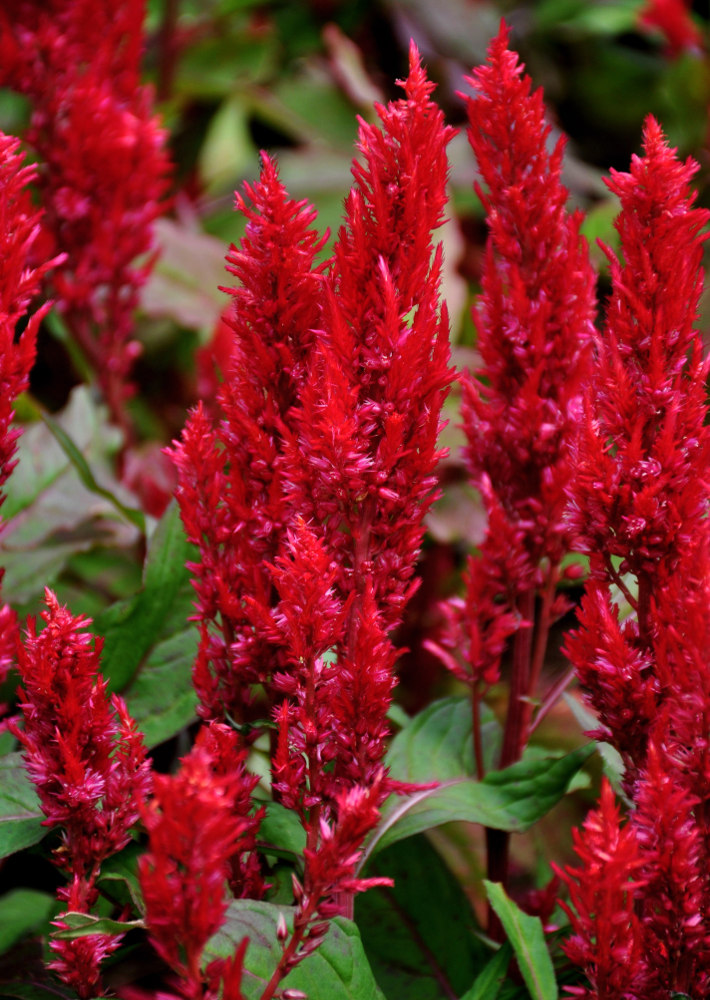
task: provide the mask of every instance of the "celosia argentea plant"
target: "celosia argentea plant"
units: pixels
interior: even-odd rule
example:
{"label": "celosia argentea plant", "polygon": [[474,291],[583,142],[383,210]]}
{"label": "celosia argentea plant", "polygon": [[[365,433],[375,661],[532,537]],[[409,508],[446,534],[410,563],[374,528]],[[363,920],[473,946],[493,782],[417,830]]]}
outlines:
{"label": "celosia argentea plant", "polygon": [[[620,205],[617,252],[607,249],[612,290],[603,321],[596,322],[596,280],[579,212],[562,184],[564,139],[552,144],[541,91],[534,91],[503,25],[470,79],[466,108],[487,237],[473,319],[478,360],[456,379],[444,290],[454,271],[442,248],[452,138],[414,43],[401,94],[360,122],[350,193],[332,243],[309,202],[291,197],[276,157],[262,152],[260,177],[235,195],[244,235],[228,249],[219,389],[195,405],[166,451],[176,471],[175,499],[156,522],[115,477],[135,429],[127,407],[137,292],[151,270],[152,223],[163,208],[167,171],[161,127],[138,73],[145,11],[140,0],[105,5],[23,2],[0,13],[0,73],[33,106],[27,140],[39,162],[27,168],[14,138],[0,135],[0,371],[0,484],[7,495],[0,642],[0,849],[8,882],[0,901],[0,996],[26,1000],[120,998],[124,1000],[430,1000],[555,999],[561,990],[592,1000],[703,999],[710,991],[708,733],[710,724],[707,364],[696,324],[707,211],[692,206],[693,161],[681,162],[653,117],[645,123],[643,155],[608,182]],[[444,662],[440,696],[410,718],[394,698],[403,624],[410,625],[428,516],[441,493],[443,407],[455,399],[461,386],[464,447],[447,461],[474,485],[486,527],[464,567],[424,608],[430,648]],[[14,412],[42,412],[26,391],[49,290],[89,360],[119,437],[92,396],[77,389],[73,411],[13,429]],[[565,841],[569,789],[590,787],[600,768],[591,735],[617,749],[594,810]],[[576,673],[594,733],[560,727],[560,695]],[[33,520],[83,505],[88,515],[33,545]],[[572,583],[586,573],[586,592],[561,656],[558,621],[573,609]],[[169,12],[161,29],[176,55],[181,37]],[[46,575],[42,606],[26,579]],[[96,521],[112,542],[96,553]]]}

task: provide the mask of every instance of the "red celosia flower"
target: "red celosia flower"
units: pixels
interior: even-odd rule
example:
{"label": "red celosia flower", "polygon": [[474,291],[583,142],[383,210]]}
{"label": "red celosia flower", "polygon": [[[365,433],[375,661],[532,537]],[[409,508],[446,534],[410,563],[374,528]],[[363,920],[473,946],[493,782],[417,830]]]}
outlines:
{"label": "red celosia flower", "polygon": [[[121,944],[122,934],[92,934],[74,939],[53,941],[49,945],[56,957],[47,965],[60,979],[76,991],[80,998],[94,997],[102,994],[100,970],[101,964]],[[66,911],[74,912],[89,912],[97,897],[96,889],[85,880],[75,877],[66,893],[65,900]],[[52,922],[60,930],[66,929],[68,924],[60,917]]]}
{"label": "red celosia flower", "polygon": [[703,46],[703,38],[692,18],[687,0],[648,0],[637,15],[640,26],[660,31],[666,40],[668,56],[675,58],[685,51],[700,51]]}
{"label": "red celosia flower", "polygon": [[[383,128],[361,124],[360,148],[366,163],[354,166],[355,183],[329,270],[315,264],[322,242],[312,228],[313,209],[289,199],[270,160],[264,158],[260,180],[237,205],[247,216],[247,236],[227,260],[242,284],[233,292],[235,347],[219,401],[224,417],[216,433],[201,406],[191,415],[181,443],[173,451],[180,475],[178,495],[188,536],[201,547],[196,584],[202,639],[194,676],[203,716],[242,716],[254,685],[261,684],[278,728],[272,760],[274,790],[282,804],[297,811],[307,833],[305,897],[269,996],[288,969],[322,939],[325,925],[315,924],[321,904],[343,908],[361,884],[351,878],[359,846],[392,786],[382,771],[395,653],[385,633],[398,622],[410,593],[426,512],[434,496],[440,409],[450,381],[447,317],[440,305],[441,250],[432,251],[431,231],[442,222],[446,177],[445,147],[451,133],[430,97],[431,89],[413,48],[404,99],[378,109]],[[318,863],[328,842],[328,864]]]}
{"label": "red celosia flower", "polygon": [[427,80],[415,47],[410,48],[410,76],[402,82],[407,98],[377,108],[381,128],[361,122],[358,147],[365,163],[353,165],[354,185],[345,203],[346,217],[335,245],[332,266],[327,278],[321,335],[296,417],[299,432],[289,446],[290,499],[307,519],[320,526],[341,569],[342,594],[355,591],[362,595],[367,577],[372,580],[373,594],[385,631],[398,623],[414,588],[413,573],[423,534],[423,517],[433,500],[440,412],[450,381],[447,313],[440,305],[441,247],[433,251],[432,230],[442,224],[447,174],[446,145],[453,134],[430,96],[434,86]]}
{"label": "red celosia flower", "polygon": [[563,871],[552,865],[569,888],[572,907],[561,903],[570,918],[573,934],[564,947],[569,957],[585,969],[591,987],[566,987],[570,993],[585,1000],[618,1000],[623,997],[650,998],[651,975],[643,955],[643,929],[634,907],[635,893],[641,883],[638,875],[643,862],[637,839],[630,824],[622,827],[611,787],[605,778],[603,782],[599,809],[588,814],[582,832],[575,830],[573,836],[576,851],[583,864],[581,868],[568,867]]}
{"label": "red celosia flower", "polygon": [[588,260],[586,244],[579,234],[581,215],[566,213],[567,190],[560,183],[564,139],[560,139],[551,154],[546,147],[550,129],[545,122],[542,91],[530,92],[531,84],[516,54],[508,49],[508,29],[504,24],[489,48],[488,59],[470,78],[475,94],[468,99],[469,139],[488,191],[478,191],[487,211],[490,230],[481,299],[474,315],[483,365],[477,378],[464,376],[464,426],[468,440],[466,455],[473,481],[478,484],[487,475],[494,493],[511,522],[524,533],[520,541],[529,563],[526,576],[518,581],[521,591],[540,580],[540,560],[556,566],[570,546],[571,535],[564,518],[566,504],[565,489],[572,472],[570,448],[579,415],[580,388],[588,372],[588,347],[595,311],[595,277]]}
{"label": "red celosia flower", "polygon": [[[487,190],[476,188],[488,215],[489,232],[480,299],[474,313],[482,365],[478,372],[462,374],[464,429],[468,440],[465,455],[472,482],[480,489],[488,515],[488,530],[479,553],[468,562],[466,602],[451,605],[443,660],[472,690],[477,772],[484,776],[478,721],[479,702],[488,687],[499,680],[500,662],[509,638],[514,635],[510,696],[500,765],[506,766],[518,758],[527,740],[531,711],[553,616],[558,613],[556,588],[561,560],[574,540],[565,516],[567,488],[573,469],[571,445],[577,430],[583,382],[587,374],[595,304],[595,279],[580,230],[581,215],[566,212],[568,194],[560,181],[564,138],[549,152],[542,91],[531,92],[531,82],[516,54],[508,48],[509,31],[504,23],[490,45],[487,60],[469,79],[475,93],[468,99],[469,139]],[[467,664],[461,666],[447,650],[459,648]],[[537,622],[534,615],[537,592],[542,598]]]}
{"label": "red celosia flower", "polygon": [[[127,844],[141,804],[151,785],[151,775],[143,741],[119,696],[107,697],[106,683],[98,672],[101,643],[88,632],[89,619],[74,616],[46,591],[47,611],[42,614],[46,627],[38,634],[34,621],[30,620],[24,646],[20,648],[18,664],[23,686],[18,693],[25,727],[12,729],[23,746],[27,770],[36,787],[47,824],[62,828],[62,844],[55,852],[55,861],[72,875],[72,884],[58,892],[69,908],[88,913],[98,896],[94,885],[103,860]],[[94,996],[99,989],[98,963],[117,944],[103,935],[91,936],[79,941],[55,941],[51,946],[58,956],[53,966],[83,997]]]}
{"label": "red celosia flower", "polygon": [[688,789],[684,775],[663,747],[650,743],[647,755],[647,763],[635,790],[636,808],[631,818],[643,861],[641,872],[645,884],[640,894],[641,902],[638,907],[646,935],[646,952],[648,967],[653,970],[663,996],[670,995],[675,991],[706,995],[710,979],[710,962],[707,952],[707,924],[710,883],[707,867],[708,856],[707,831],[696,819],[700,802]]}
{"label": "red celosia flower", "polygon": [[240,715],[251,685],[262,681],[270,696],[272,676],[286,674],[284,640],[272,628],[274,560],[287,549],[286,530],[300,517],[325,538],[324,563],[336,567],[337,598],[350,615],[347,627],[329,639],[353,663],[364,591],[370,585],[382,630],[395,624],[414,585],[411,578],[423,531],[422,519],[433,497],[439,413],[449,379],[447,319],[439,311],[439,256],[432,260],[431,229],[442,221],[446,179],[445,146],[451,133],[430,97],[431,89],[413,49],[405,99],[379,109],[383,129],[362,125],[360,146],[367,164],[353,168],[357,183],[347,203],[347,221],[339,237],[330,274],[324,279],[314,261],[322,242],[311,228],[314,210],[289,200],[270,161],[265,158],[260,181],[237,203],[248,219],[246,238],[228,260],[242,287],[235,290],[235,350],[220,401],[225,418],[216,437],[201,409],[192,416],[174,456],[180,470],[179,497],[188,534],[202,548],[197,582],[203,638],[194,677],[205,715]]}
{"label": "red celosia flower", "polygon": [[233,291],[236,306],[230,321],[235,333],[233,360],[219,399],[225,418],[216,433],[201,406],[188,419],[181,443],[172,451],[180,479],[177,493],[188,537],[200,547],[200,562],[194,566],[202,636],[194,677],[204,717],[228,715],[240,718],[252,683],[268,678],[279,661],[273,648],[255,632],[239,596],[244,594],[270,608],[271,581],[267,565],[279,552],[287,517],[279,459],[283,435],[305,373],[319,313],[320,281],[316,257],[323,241],[312,227],[316,212],[304,202],[291,201],[280,181],[274,164],[264,155],[260,181],[237,198],[237,206],[247,217],[247,232],[239,250],[233,246],[228,257],[229,270],[240,279],[241,286]]}
{"label": "red celosia flower", "polygon": [[618,607],[613,603],[607,590],[598,584],[590,583],[578,614],[579,629],[566,637],[565,653],[575,666],[578,679],[592,705],[601,712],[599,730],[594,735],[613,744],[627,761],[643,759],[650,726],[658,712],[659,685],[653,669],[653,660],[648,651],[639,648],[636,624],[632,619],[620,623]]}
{"label": "red celosia flower", "polygon": [[131,340],[138,290],[148,275],[153,260],[145,257],[153,247],[152,222],[161,211],[168,169],[164,133],[152,110],[151,92],[140,84],[139,71],[143,40],[144,0],[94,3],[87,0],[22,0],[3,15],[0,82],[26,94],[32,103],[32,120],[27,139],[44,163],[39,183],[46,212],[44,223],[59,250],[66,252],[66,262],[54,279],[61,311],[95,371],[115,418],[125,423],[123,404],[130,390],[127,379],[140,345]]}
{"label": "red celosia flower", "polygon": [[[36,244],[42,215],[33,208],[27,186],[36,176],[36,168],[23,165],[23,157],[18,152],[19,140],[0,133],[0,257],[3,263],[0,272],[0,488],[4,486],[15,464],[14,458],[19,430],[12,428],[15,398],[28,386],[30,368],[34,362],[37,327],[50,305],[45,303],[31,315],[22,333],[16,336],[18,323],[25,317],[32,301],[38,295],[43,277],[51,267],[61,262],[61,257],[47,262],[36,261]],[[10,665],[14,662],[17,633],[16,616],[7,604],[0,608],[0,684],[5,679]],[[0,490],[0,506],[6,495]]]}
{"label": "red celosia flower", "polygon": [[169,966],[181,976],[184,995],[189,1000],[217,1000],[220,982],[225,982],[226,995],[238,999],[243,951],[231,961],[215,960],[202,972],[201,959],[205,944],[220,926],[227,908],[226,882],[230,861],[253,842],[255,819],[247,814],[254,779],[243,770],[243,756],[237,755],[235,734],[215,724],[199,734],[196,744],[175,775],[154,777],[155,797],[141,811],[149,836],[149,851],[139,860],[139,878],[146,908],[146,919],[152,944]]}
{"label": "red celosia flower", "polygon": [[[604,333],[596,338],[597,371],[587,394],[583,434],[579,440],[572,518],[589,552],[592,577],[580,619],[581,628],[568,641],[568,650],[607,738],[620,750],[625,764],[624,788],[636,806],[624,834],[636,839],[635,857],[617,841],[606,850],[606,864],[622,867],[626,850],[629,876],[639,869],[641,883],[635,890],[633,955],[626,961],[628,973],[639,972],[640,983],[627,979],[630,995],[661,999],[675,992],[706,994],[710,980],[706,930],[710,903],[707,802],[710,788],[707,734],[710,723],[710,685],[707,668],[710,578],[707,474],[709,439],[705,385],[709,369],[694,325],[701,288],[703,230],[710,212],[694,208],[689,182],[698,165],[680,162],[651,117],[644,127],[644,157],[634,157],[629,174],[613,174],[609,186],[620,198],[622,211],[617,221],[624,264],[609,252],[613,290]],[[582,854],[586,867],[575,874],[580,887],[571,896],[577,911],[569,956],[584,966],[594,985],[602,968],[609,985],[617,982],[611,969],[621,964],[614,938],[589,922],[590,898],[600,868],[592,853]],[[609,590],[617,585],[633,612],[622,624]],[[599,996],[622,996],[611,987]],[[629,918],[622,907],[618,927]]]}
{"label": "red celosia flower", "polygon": [[319,947],[328,929],[328,918],[342,913],[342,904],[338,897],[348,897],[376,886],[392,886],[392,880],[385,878],[358,878],[355,872],[364,838],[376,824],[383,795],[381,784],[384,775],[379,771],[369,788],[354,787],[339,794],[336,808],[337,820],[331,824],[321,817],[316,837],[305,850],[306,870],[303,884],[294,876],[293,881],[296,909],[292,933],[285,926],[281,938],[283,950],[280,960],[261,996],[261,1000],[271,1000],[281,980],[300,962]]}
{"label": "red celosia flower", "polygon": [[[702,228],[710,218],[708,210],[695,209],[688,182],[698,167],[691,161],[680,162],[665,141],[659,125],[649,117],[644,130],[644,157],[633,157],[630,174],[613,173],[609,186],[620,197],[622,210],[617,223],[624,260],[624,267],[610,252],[613,288],[604,333],[596,338],[597,371],[586,401],[584,423],[576,457],[577,473],[571,493],[571,518],[589,555],[593,578],[619,586],[636,615],[621,628],[603,587],[590,586],[580,631],[568,644],[569,654],[580,673],[603,725],[618,739],[626,758],[628,787],[633,787],[634,769],[643,765],[645,737],[638,727],[646,728],[655,711],[650,701],[656,689],[659,701],[672,678],[658,676],[658,661],[654,648],[658,634],[653,617],[664,609],[667,622],[677,615],[667,605],[674,578],[704,535],[707,518],[706,468],[710,457],[710,436],[705,423],[707,362],[703,360],[700,340],[693,327],[701,288]],[[623,574],[632,574],[638,585],[624,583]],[[607,658],[615,645],[618,653]]]}
{"label": "red celosia flower", "polygon": [[45,591],[48,610],[41,615],[47,625],[40,633],[31,619],[24,645],[19,654],[19,669],[23,686],[19,693],[25,727],[16,733],[23,746],[28,771],[36,786],[47,824],[63,827],[63,844],[58,853],[58,862],[79,877],[128,843],[139,805],[150,787],[150,772],[142,739],[119,696],[106,697],[106,684],[99,672],[101,643],[87,630],[91,620],[74,616],[59,604],[51,591]]}

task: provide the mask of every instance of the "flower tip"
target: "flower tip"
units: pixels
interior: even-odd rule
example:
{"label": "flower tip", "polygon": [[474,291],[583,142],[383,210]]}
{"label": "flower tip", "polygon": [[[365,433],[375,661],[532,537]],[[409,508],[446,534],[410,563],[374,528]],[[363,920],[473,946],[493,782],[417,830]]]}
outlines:
{"label": "flower tip", "polygon": [[413,38],[410,38],[409,49],[409,64],[410,72],[421,67],[421,56],[418,47]]}

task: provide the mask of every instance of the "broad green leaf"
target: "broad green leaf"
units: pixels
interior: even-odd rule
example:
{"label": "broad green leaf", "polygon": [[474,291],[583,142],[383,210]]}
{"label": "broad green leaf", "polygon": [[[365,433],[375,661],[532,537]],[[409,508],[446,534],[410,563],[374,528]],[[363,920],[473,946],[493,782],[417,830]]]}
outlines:
{"label": "broad green leaf", "polygon": [[594,751],[594,745],[590,744],[560,758],[526,759],[501,771],[490,772],[481,783],[466,777],[449,779],[433,789],[424,790],[406,798],[392,797],[383,809],[381,819],[366,847],[361,864],[369,857],[389,844],[448,822],[461,821],[480,823],[487,827],[513,832],[524,832],[551,809],[567,791],[576,773]]}
{"label": "broad green leaf", "polygon": [[408,725],[411,720],[410,717],[404,709],[400,705],[395,702],[392,702],[387,713],[387,718],[397,730],[403,729]]}
{"label": "broad green leaf", "polygon": [[[451,696],[436,701],[417,714],[393,740],[387,755],[387,763],[394,778],[403,781],[421,783],[473,776],[475,772],[473,760],[471,704],[468,696]],[[484,749],[484,762],[486,769],[492,769],[499,754],[502,735],[501,728],[490,708],[481,705],[482,741]]]}
{"label": "broad green leaf", "polygon": [[128,709],[144,736],[146,746],[152,747],[169,739],[194,720],[196,714],[197,698],[191,681],[191,671],[198,645],[198,637],[196,628],[188,627],[159,643],[154,648],[128,688],[123,692]]}
{"label": "broad green leaf", "polygon": [[17,888],[0,897],[0,954],[5,953],[26,935],[45,926],[58,905],[53,895],[33,889]]}
{"label": "broad green leaf", "polygon": [[312,67],[305,65],[304,71],[279,81],[272,91],[273,103],[281,106],[285,112],[285,121],[290,120],[290,133],[303,138],[308,142],[325,140],[330,147],[347,149],[350,153],[356,134],[357,123],[351,105],[340,90],[317,76]]}
{"label": "broad green leaf", "polygon": [[103,637],[102,671],[114,690],[122,690],[135,674],[141,663],[164,632],[166,619],[174,613],[176,601],[181,597],[180,609],[184,614],[183,622],[191,612],[193,592],[189,586],[189,571],[184,567],[192,552],[183,530],[176,501],[172,501],[163,515],[151,538],[144,568],[142,589],[133,598],[113,604],[97,617],[94,623],[94,631]]}
{"label": "broad green leaf", "polygon": [[145,928],[145,923],[141,920],[119,921],[104,917],[78,912],[69,911],[61,914],[59,919],[67,925],[67,929],[54,931],[52,937],[58,940],[70,940],[95,934],[108,934],[113,935],[124,934],[134,928]]}
{"label": "broad green leaf", "polygon": [[506,976],[511,957],[513,953],[509,943],[505,942],[491,958],[477,977],[470,989],[462,996],[460,1000],[495,1000],[499,993]]}
{"label": "broad green leaf", "polygon": [[120,439],[115,429],[107,425],[105,411],[96,405],[85,386],[73,390],[65,410],[50,420],[72,443],[100,492],[87,487],[56,438],[45,425],[31,425],[19,440],[18,465],[8,484],[8,500],[4,510],[14,515],[3,532],[0,562],[6,569],[2,590],[19,612],[35,612],[45,586],[55,586],[58,575],[75,556],[100,546],[126,549],[135,544],[141,534],[133,521],[119,514],[119,508],[129,509],[131,495],[115,478],[111,463]]}
{"label": "broad green leaf", "polygon": [[221,105],[213,116],[202,144],[198,164],[200,177],[206,189],[210,194],[221,193],[226,189],[233,189],[255,158],[256,151],[248,128],[249,108],[242,95],[234,92]]}
{"label": "broad green leaf", "polygon": [[41,809],[34,785],[27,775],[21,754],[18,752],[9,754],[0,759],[0,859],[39,842],[47,832],[47,828],[41,825],[45,817]]}
{"label": "broad green leaf", "polygon": [[98,881],[107,897],[122,904],[132,903],[137,911],[144,915],[144,904],[137,873],[137,862],[143,851],[137,843],[131,843],[118,854],[111,857],[102,863]]}
{"label": "broad green leaf", "polygon": [[[63,474],[71,470],[70,458],[48,425],[42,421],[39,406],[28,394],[20,398],[28,418],[35,421],[24,428],[18,442],[17,463],[7,487],[8,496],[3,506],[3,518],[9,520],[28,507]],[[53,420],[72,440],[86,462],[102,466],[102,475],[107,469],[101,460],[104,455],[116,453],[121,441],[121,434],[107,422],[105,412],[93,400],[89,388],[81,386],[73,390],[65,407]]]}
{"label": "broad green leaf", "polygon": [[501,922],[517,960],[519,968],[533,1000],[558,1000],[558,991],[553,966],[545,940],[544,932],[540,918],[527,915],[508,897],[500,884],[483,880],[489,902]]}
{"label": "broad green leaf", "polygon": [[258,838],[259,849],[270,854],[269,848],[273,846],[278,849],[275,853],[302,856],[306,843],[306,834],[296,814],[291,810],[284,807],[281,803],[271,801],[265,803],[266,813],[260,824]]}
{"label": "broad green leaf", "polygon": [[[356,924],[343,918],[335,918],[321,946],[290,973],[280,984],[282,989],[292,988],[305,992],[310,1000],[384,1000],[367,961]],[[246,937],[250,938],[246,956],[243,989],[245,1000],[258,1000],[279,960],[282,951],[276,936],[279,915],[283,914],[290,931],[293,920],[293,908],[249,900],[235,900],[230,905],[222,928],[208,943],[203,954],[203,962],[231,956],[237,945]]]}
{"label": "broad green leaf", "polygon": [[162,218],[155,222],[156,240],[161,254],[141,294],[141,309],[151,317],[168,318],[189,329],[202,330],[211,334],[227,301],[224,293],[219,291],[218,286],[225,283],[225,242],[178,221]]}
{"label": "broad green leaf", "polygon": [[[470,744],[470,725],[463,716],[468,707],[467,699],[453,698],[434,703],[417,716],[393,741],[387,760],[393,777],[398,780],[425,783],[437,782],[436,787],[425,789],[408,797],[391,797],[383,808],[381,820],[366,846],[361,862],[361,868],[370,856],[388,845],[431,828],[453,821],[468,821],[511,832],[522,832],[546,814],[568,790],[576,774],[595,749],[593,743],[562,757],[540,757],[538,747],[527,752],[521,761],[501,771],[490,770],[481,783],[472,779],[473,762]],[[494,720],[486,720],[494,739],[499,735],[499,730]]]}
{"label": "broad green leaf", "polygon": [[145,516],[141,510],[129,507],[120,500],[115,494],[98,483],[91,468],[81,450],[57,420],[44,410],[40,410],[41,418],[59,444],[77,473],[82,483],[86,489],[107,501],[128,521],[134,525],[140,532],[145,532]]}
{"label": "broad green leaf", "polygon": [[388,997],[406,997],[410,1000],[438,1000],[442,995],[442,983],[448,983],[449,992],[458,996],[471,982],[488,953],[477,934],[480,929],[470,903],[458,882],[427,838],[420,834],[384,851],[368,869],[367,875],[389,876],[395,881],[392,888],[378,887],[358,896],[355,902],[355,915],[366,953],[378,983]]}
{"label": "broad green leaf", "polygon": [[[597,740],[596,747],[602,759],[604,773],[609,779],[617,795],[626,798],[623,788],[624,765],[620,754],[612,744]],[[572,693],[564,693],[563,698],[583,732],[587,734],[599,728],[599,718],[591,711]]]}

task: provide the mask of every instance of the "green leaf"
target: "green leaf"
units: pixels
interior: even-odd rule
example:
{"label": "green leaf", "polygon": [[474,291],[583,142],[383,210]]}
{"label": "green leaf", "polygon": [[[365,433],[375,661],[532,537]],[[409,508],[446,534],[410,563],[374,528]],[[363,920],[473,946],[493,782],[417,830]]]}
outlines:
{"label": "green leaf", "polygon": [[[612,744],[597,740],[596,747],[602,759],[604,773],[609,779],[617,795],[625,799],[626,797],[623,789],[624,765],[620,754]],[[591,711],[573,694],[568,692],[562,695],[564,700],[583,732],[587,733],[599,729],[599,718]]]}
{"label": "green leaf", "polygon": [[145,532],[145,517],[141,510],[128,507],[113,493],[98,483],[84,455],[58,421],[38,405],[39,415],[56,440],[75,469],[82,483],[86,489],[108,501],[121,515],[141,532]]}
{"label": "green leaf", "polygon": [[[435,701],[415,716],[392,741],[387,757],[387,763],[394,778],[402,781],[424,783],[434,780],[440,781],[474,775],[471,702],[469,696],[452,696]],[[486,769],[492,769],[499,755],[502,736],[501,728],[490,708],[481,704],[481,733],[484,750],[484,764]]]}
{"label": "green leaf", "polygon": [[142,928],[146,926],[143,920],[119,921],[108,918],[80,912],[69,911],[61,914],[59,920],[68,925],[66,929],[53,931],[52,937],[59,940],[70,940],[99,933],[113,935],[124,934],[131,929]]}
{"label": "green leaf", "polygon": [[[334,918],[322,945],[290,973],[280,984],[281,989],[292,988],[305,992],[310,1000],[384,1000],[367,961],[356,924],[343,918]],[[293,908],[250,900],[235,900],[230,905],[222,928],[208,943],[203,954],[203,963],[233,955],[236,947],[245,937],[250,938],[245,960],[245,974],[243,988],[245,1000],[258,1000],[278,963],[282,950],[276,935],[279,914],[283,916],[290,931],[293,924]]]}
{"label": "green leaf", "polygon": [[462,995],[461,1000],[495,1000],[499,993],[502,985],[506,978],[508,968],[513,951],[509,943],[505,942],[496,952],[479,974],[470,989]]}
{"label": "green leaf", "polygon": [[172,737],[192,722],[196,715],[197,697],[192,685],[191,670],[198,647],[197,629],[190,626],[161,642],[155,647],[124,694],[127,707],[144,736],[146,746],[150,748]]}
{"label": "green leaf", "polygon": [[141,310],[151,317],[168,318],[188,329],[209,331],[211,335],[221,312],[226,307],[226,295],[217,288],[225,282],[225,243],[197,229],[193,226],[163,217],[155,222],[156,241],[160,251],[158,261],[141,293]]}
{"label": "green leaf", "polygon": [[137,843],[131,843],[118,854],[111,857],[102,863],[98,881],[102,886],[107,897],[122,904],[131,903],[138,912],[144,915],[144,903],[137,873],[137,862],[143,851]]}
{"label": "green leaf", "polygon": [[[3,517],[9,520],[28,507],[63,474],[71,469],[71,461],[54,434],[42,420],[40,408],[30,395],[26,394],[20,398],[27,420],[35,420],[24,428],[18,443],[17,464],[7,487],[8,496],[3,508]],[[102,455],[115,454],[121,443],[121,432],[106,423],[106,413],[93,401],[89,388],[81,386],[73,390],[64,409],[53,419],[74,442],[86,461],[101,464]],[[109,471],[102,467],[102,473]]]}
{"label": "green leaf", "polygon": [[306,845],[306,834],[296,814],[291,810],[284,807],[281,803],[271,801],[265,803],[266,813],[260,824],[258,838],[259,848],[266,853],[270,853],[269,849],[272,845],[279,850],[273,853],[294,855],[301,858]]}
{"label": "green leaf", "polygon": [[[480,823],[485,826],[510,832],[523,832],[545,815],[567,791],[576,774],[596,748],[592,743],[559,758],[539,758],[536,751],[505,770],[489,772],[481,783],[467,777],[451,778],[432,789],[424,790],[406,798],[391,797],[383,808],[381,818],[363,853],[361,867],[375,853],[390,844],[448,822],[461,821]],[[419,770],[426,774],[426,781],[436,777],[422,763]],[[445,773],[450,770],[448,758],[444,758],[438,764]],[[400,779],[401,775],[394,770],[393,777]],[[412,726],[399,735],[405,736]]]}
{"label": "green leaf", "polygon": [[6,568],[2,589],[19,612],[34,611],[45,586],[54,586],[58,575],[72,559],[99,546],[125,549],[135,544],[141,534],[131,520],[117,514],[116,502],[128,510],[131,495],[115,478],[111,461],[120,442],[120,432],[107,424],[105,410],[95,404],[87,387],[79,387],[72,391],[69,402],[60,415],[50,418],[71,441],[102,491],[99,497],[83,483],[71,461],[47,426],[40,422],[29,427],[19,440],[18,464],[8,485],[8,500],[2,512],[15,515],[3,531],[0,563]]}
{"label": "green leaf", "polygon": [[256,152],[249,131],[249,108],[243,96],[238,93],[229,96],[221,105],[213,116],[201,147],[198,164],[200,177],[207,191],[211,194],[220,193],[227,189],[233,189],[254,160]]}
{"label": "green leaf", "polygon": [[386,995],[393,997],[405,996],[410,1000],[438,1000],[442,995],[442,983],[448,983],[449,992],[458,995],[470,984],[488,952],[478,936],[480,929],[469,901],[460,885],[426,837],[420,835],[389,848],[368,868],[368,874],[393,877],[394,887],[378,887],[358,896],[355,903],[355,915],[366,953],[378,983]]}
{"label": "green leaf", "polygon": [[20,752],[9,754],[0,759],[0,859],[39,842],[47,832],[47,828],[41,825],[44,817],[34,785],[28,777]]}
{"label": "green leaf", "polygon": [[508,897],[500,884],[483,880],[489,902],[502,924],[516,957],[519,968],[533,1000],[558,1000],[558,991],[553,966],[545,940],[544,932],[540,918],[527,915]]}
{"label": "green leaf", "polygon": [[57,905],[56,899],[51,894],[31,889],[19,888],[11,891],[0,897],[0,954],[5,953],[25,936],[45,926]]}
{"label": "green leaf", "polygon": [[142,662],[165,631],[166,619],[173,617],[179,598],[183,630],[187,616],[193,611],[192,602],[193,593],[189,585],[190,574],[185,565],[194,551],[186,539],[180,518],[177,502],[173,500],[164,513],[150,540],[143,575],[143,587],[133,598],[112,605],[95,618],[94,627],[95,634],[103,636],[102,672],[109,681],[112,690],[122,690],[137,672]]}
{"label": "green leaf", "polygon": [[526,751],[520,761],[503,770],[488,772],[482,784],[500,792],[503,801],[515,812],[518,824],[517,829],[524,831],[545,815],[568,791],[579,770],[596,751],[596,744],[590,743],[562,756],[539,757],[539,748],[531,747],[530,752]]}

